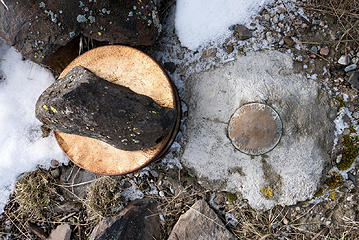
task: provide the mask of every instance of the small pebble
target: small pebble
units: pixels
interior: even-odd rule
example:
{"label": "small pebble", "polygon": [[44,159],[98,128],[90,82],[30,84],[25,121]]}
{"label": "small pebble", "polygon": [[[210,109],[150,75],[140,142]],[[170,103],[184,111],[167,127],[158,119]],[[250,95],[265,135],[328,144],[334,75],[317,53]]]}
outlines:
{"label": "small pebble", "polygon": [[277,24],[279,20],[278,17],[278,15],[275,15],[272,19],[273,23]]}
{"label": "small pebble", "polygon": [[357,111],[352,114],[352,115],[355,119],[359,119],[359,111]]}
{"label": "small pebble", "polygon": [[302,24],[301,25],[302,30],[303,29],[308,27],[309,26],[305,23],[304,23]]}
{"label": "small pebble", "polygon": [[315,53],[319,52],[318,51],[318,48],[316,46],[312,46],[311,51]]}
{"label": "small pebble", "polygon": [[283,222],[286,226],[287,224],[288,226],[289,222],[287,218],[283,218]]}
{"label": "small pebble", "polygon": [[165,196],[163,191],[160,191],[159,194],[160,197],[164,197]]}
{"label": "small pebble", "polygon": [[314,19],[313,21],[312,19],[312,24],[314,25],[318,25],[322,22],[320,20]]}
{"label": "small pebble", "polygon": [[56,169],[51,169],[50,172],[53,178],[59,178],[60,176],[60,169],[58,168],[54,168]]}
{"label": "small pebble", "polygon": [[329,53],[329,48],[327,47],[322,48],[320,50],[320,54],[324,56],[327,56]]}
{"label": "small pebble", "polygon": [[339,58],[338,62],[339,64],[344,65],[348,65],[349,63],[349,59],[347,55],[343,55]]}
{"label": "small pebble", "polygon": [[51,166],[56,167],[60,164],[59,163],[57,160],[51,160]]}
{"label": "small pebble", "polygon": [[267,22],[268,20],[269,22],[270,16],[269,14],[265,14],[264,17],[264,18]]}
{"label": "small pebble", "polygon": [[349,72],[353,71],[357,69],[357,64],[352,64],[348,66],[344,69],[345,72]]}
{"label": "small pebble", "polygon": [[348,174],[348,179],[352,181],[355,186],[357,183],[356,178],[351,172],[346,173]]}

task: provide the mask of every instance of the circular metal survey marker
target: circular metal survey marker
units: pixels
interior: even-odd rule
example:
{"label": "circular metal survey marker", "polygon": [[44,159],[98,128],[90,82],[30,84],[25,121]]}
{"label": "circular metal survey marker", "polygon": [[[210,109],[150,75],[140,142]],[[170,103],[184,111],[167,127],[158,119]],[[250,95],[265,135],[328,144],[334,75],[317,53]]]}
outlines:
{"label": "circular metal survey marker", "polygon": [[240,151],[249,155],[261,155],[273,150],[279,142],[282,135],[282,122],[278,113],[271,107],[265,104],[257,103],[250,103],[242,106],[235,111],[230,120],[228,128],[228,135],[231,140],[233,145]]}

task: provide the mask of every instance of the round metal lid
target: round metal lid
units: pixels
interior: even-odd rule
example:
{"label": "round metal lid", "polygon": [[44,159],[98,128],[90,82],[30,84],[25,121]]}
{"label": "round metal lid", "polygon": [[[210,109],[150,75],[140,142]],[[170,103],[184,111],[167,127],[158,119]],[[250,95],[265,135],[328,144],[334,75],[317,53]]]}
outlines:
{"label": "round metal lid", "polygon": [[282,122],[278,113],[271,107],[265,104],[259,103],[249,103],[251,104],[246,104],[237,109],[231,118],[228,128],[228,135],[231,140],[233,145],[240,151],[249,155],[262,155],[272,150],[279,142],[282,135]]}
{"label": "round metal lid", "polygon": [[166,73],[158,63],[146,54],[136,49],[130,47],[118,45],[112,45],[93,49],[79,56],[64,69],[60,76],[60,78],[65,76],[73,67],[80,65],[88,69],[100,77],[113,83],[128,87],[134,92],[148,96],[155,100],[159,105],[176,109],[178,118],[172,130],[164,137],[162,141],[155,146],[147,149],[135,151],[127,151],[121,150],[99,140],[82,136],[59,132],[55,132],[55,136],[60,146],[68,157],[77,165],[87,170],[98,174],[111,175],[119,175],[135,171],[158,159],[164,155],[170,147],[177,133],[179,127],[181,114],[180,107],[180,101],[175,87],[171,80]]}

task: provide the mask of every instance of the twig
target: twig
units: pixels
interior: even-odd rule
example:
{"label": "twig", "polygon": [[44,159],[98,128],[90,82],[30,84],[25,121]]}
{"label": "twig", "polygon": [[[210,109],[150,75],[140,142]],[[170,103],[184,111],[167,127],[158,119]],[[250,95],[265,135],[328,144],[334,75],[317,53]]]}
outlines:
{"label": "twig", "polygon": [[62,222],[67,219],[71,217],[77,213],[78,212],[74,212],[72,213],[68,214],[70,215],[65,216],[58,220],[60,222]]}
{"label": "twig", "polygon": [[3,5],[5,6],[6,10],[9,10],[7,6],[4,1],[5,0],[0,0]]}
{"label": "twig", "polygon": [[27,236],[15,223],[9,216],[6,212],[4,212],[5,214],[15,227],[19,230],[21,234],[25,236],[26,239],[32,239],[31,236]]}

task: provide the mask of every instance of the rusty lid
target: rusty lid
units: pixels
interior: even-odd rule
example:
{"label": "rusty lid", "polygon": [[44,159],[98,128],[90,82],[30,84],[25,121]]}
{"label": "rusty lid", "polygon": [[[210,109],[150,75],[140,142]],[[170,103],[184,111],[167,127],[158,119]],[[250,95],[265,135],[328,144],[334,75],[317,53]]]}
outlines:
{"label": "rusty lid", "polygon": [[279,142],[282,135],[282,122],[278,113],[271,107],[265,104],[259,103],[251,103],[242,106],[235,111],[230,120],[228,128],[228,135],[231,140],[233,145],[240,151],[249,155],[262,155],[272,150]]}
{"label": "rusty lid", "polygon": [[133,151],[127,151],[121,150],[99,140],[82,136],[59,132],[55,132],[55,136],[60,146],[69,158],[77,165],[89,171],[100,174],[111,175],[118,175],[132,172],[141,168],[164,155],[169,148],[175,137],[179,127],[181,113],[180,110],[180,103],[176,89],[170,78],[157,62],[147,55],[136,49],[130,47],[117,45],[100,47],[89,51],[79,56],[64,69],[60,76],[60,78],[65,76],[73,67],[80,65],[88,69],[98,76],[111,82],[128,87],[134,92],[151,97],[156,103],[164,107],[176,108],[177,112],[177,118],[176,123],[173,128],[161,142],[155,146],[148,149]]}

